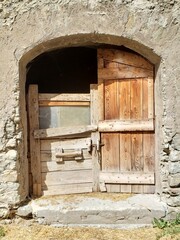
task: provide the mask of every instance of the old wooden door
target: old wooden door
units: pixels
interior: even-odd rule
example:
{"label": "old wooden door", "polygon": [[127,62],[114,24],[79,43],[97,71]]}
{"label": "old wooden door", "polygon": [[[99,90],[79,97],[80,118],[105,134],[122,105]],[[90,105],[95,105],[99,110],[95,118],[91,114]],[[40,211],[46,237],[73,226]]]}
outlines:
{"label": "old wooden door", "polygon": [[[97,173],[93,170],[93,166],[97,166],[97,155],[92,149],[93,142],[98,139],[97,124],[97,119],[91,97],[96,98],[96,85],[91,85],[91,94],[39,94],[37,85],[29,85],[28,101],[30,148],[30,156],[31,182],[32,194],[36,196],[76,193],[92,192],[95,187],[97,188]],[[92,163],[95,159],[96,164]]]}
{"label": "old wooden door", "polygon": [[153,92],[154,80],[153,66],[146,60],[142,57],[134,53],[120,50],[102,49],[98,49],[98,83],[99,105],[99,116],[100,120],[98,128],[101,135],[101,141],[104,145],[102,148],[102,157],[100,178],[100,182],[104,184],[104,189],[110,192],[123,192],[150,193],[154,192],[154,168],[155,164],[154,149],[154,96]]}

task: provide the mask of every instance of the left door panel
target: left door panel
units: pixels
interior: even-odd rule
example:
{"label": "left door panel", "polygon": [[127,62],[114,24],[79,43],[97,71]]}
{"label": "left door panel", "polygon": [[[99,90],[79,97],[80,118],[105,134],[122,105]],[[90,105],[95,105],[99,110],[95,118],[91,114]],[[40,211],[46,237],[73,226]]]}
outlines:
{"label": "left door panel", "polygon": [[[29,85],[28,102],[29,129],[30,151],[30,167],[32,175],[32,188],[34,196],[48,195],[65,194],[75,193],[92,192],[93,181],[92,172],[91,134],[91,132],[96,130],[96,127],[92,126],[90,122],[90,94],[38,94],[38,85]],[[81,112],[82,119],[76,118],[77,112]]]}

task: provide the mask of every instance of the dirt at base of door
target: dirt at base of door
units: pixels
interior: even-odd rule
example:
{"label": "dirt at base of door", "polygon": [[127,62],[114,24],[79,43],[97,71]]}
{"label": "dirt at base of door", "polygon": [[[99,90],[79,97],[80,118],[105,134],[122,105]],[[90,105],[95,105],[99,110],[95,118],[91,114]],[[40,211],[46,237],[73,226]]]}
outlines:
{"label": "dirt at base of door", "polygon": [[[64,227],[59,228],[51,226],[41,225],[36,223],[32,220],[15,219],[13,220],[4,220],[2,225],[1,221],[0,224],[5,230],[5,236],[0,239],[5,240],[20,240],[24,239],[29,240],[84,240],[130,240],[140,240],[138,239],[145,240],[156,240],[158,235],[161,233],[161,230],[154,228],[149,228],[127,229],[128,230],[120,229],[94,228],[84,227],[76,227],[72,228]],[[180,239],[176,235],[175,238],[168,237],[164,238],[161,238],[161,240]]]}

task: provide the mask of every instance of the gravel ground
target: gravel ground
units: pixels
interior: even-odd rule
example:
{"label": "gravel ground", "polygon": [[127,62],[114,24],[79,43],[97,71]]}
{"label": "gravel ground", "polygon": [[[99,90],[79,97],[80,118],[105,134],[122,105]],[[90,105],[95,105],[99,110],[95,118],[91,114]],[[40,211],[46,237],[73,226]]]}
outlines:
{"label": "gravel ground", "polygon": [[[5,240],[63,240],[119,240],[157,240],[157,235],[161,233],[160,229],[154,228],[143,228],[123,230],[121,229],[113,229],[97,228],[77,227],[71,228],[63,227],[59,228],[50,226],[40,225],[30,220],[15,219],[12,224],[7,221],[1,222],[0,225],[4,227],[5,232],[5,236],[0,239]],[[168,240],[173,239],[180,240],[180,234],[178,238],[160,238],[163,240]]]}

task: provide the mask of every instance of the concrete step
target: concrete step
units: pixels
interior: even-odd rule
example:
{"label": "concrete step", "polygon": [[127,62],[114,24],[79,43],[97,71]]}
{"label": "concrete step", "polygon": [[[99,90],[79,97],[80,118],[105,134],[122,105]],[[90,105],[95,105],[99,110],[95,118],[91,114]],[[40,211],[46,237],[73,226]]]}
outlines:
{"label": "concrete step", "polygon": [[29,204],[32,210],[33,217],[40,223],[44,224],[59,225],[59,226],[64,225],[74,226],[78,225],[85,226],[85,225],[92,226],[108,226],[117,227],[121,225],[138,224],[151,224],[154,217],[158,218],[162,218],[166,216],[167,210],[167,205],[160,201],[158,195],[144,194],[140,194],[132,196],[128,196],[122,199],[122,195],[119,193],[119,199],[117,193],[115,199],[111,198],[112,194],[100,193],[103,195],[90,194],[61,196],[49,197],[42,197],[36,200],[32,200]]}

